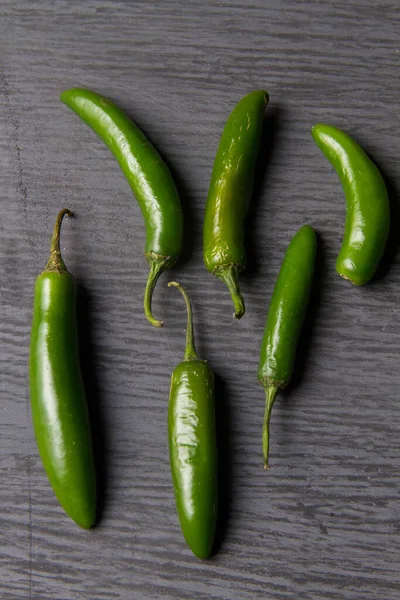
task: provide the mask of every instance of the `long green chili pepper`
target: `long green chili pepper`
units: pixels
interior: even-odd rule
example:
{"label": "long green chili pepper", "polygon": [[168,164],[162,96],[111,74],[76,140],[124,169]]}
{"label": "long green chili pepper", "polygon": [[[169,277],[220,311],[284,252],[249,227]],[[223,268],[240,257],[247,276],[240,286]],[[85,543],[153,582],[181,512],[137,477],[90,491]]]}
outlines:
{"label": "long green chili pepper", "polygon": [[178,516],[183,534],[187,543],[195,555],[200,558],[207,558],[211,552],[215,534],[217,511],[217,460],[214,392],[214,375],[207,362],[199,358],[195,349],[193,332],[192,313],[190,301],[184,288],[178,282],[171,282],[167,285],[177,287],[184,297],[187,308],[187,321],[186,344],[184,359],[174,370],[171,379],[168,418],[170,461]]}
{"label": "long green chili pepper", "polygon": [[213,168],[206,206],[203,234],[203,253],[205,265],[209,272],[221,279],[227,286],[231,294],[235,309],[234,317],[239,319],[244,315],[245,307],[238,283],[238,275],[245,268],[246,258],[244,243],[244,220],[248,211],[253,185],[255,166],[261,139],[264,114],[269,98],[266,91],[253,91],[239,101],[228,118],[221,137]]}
{"label": "long green chili pepper", "polygon": [[260,359],[258,373],[258,379],[265,389],[266,395],[266,403],[263,430],[263,445],[264,467],[268,470],[269,440],[269,428],[272,409],[278,390],[286,387],[291,380],[297,345],[303,324],[309,299],[314,270],[316,250],[316,234],[310,226],[304,225],[291,240],[284,258],[275,286],[270,304],[263,338],[260,350]]}
{"label": "long green chili pepper", "polygon": [[386,246],[389,232],[390,218],[390,208],[386,186],[380,172],[364,151],[348,134],[333,126],[318,124],[313,127],[312,132],[313,139],[338,173],[345,193],[346,201],[346,221],[342,246],[336,262],[336,271],[344,278],[349,280],[356,285],[363,285],[369,281],[375,273]]}
{"label": "long green chili pepper", "polygon": [[37,277],[35,285],[33,318],[31,334],[29,371],[30,393],[34,431],[42,461],[53,489],[60,503],[69,516],[82,528],[90,528],[96,520],[96,482],[89,420],[79,361],[76,313],[76,286],[74,277],[68,272],[60,253],[60,230],[63,217],[73,215],[67,208],[58,214],[52,239],[50,257],[45,270]]}
{"label": "long green chili pepper", "polygon": [[156,282],[163,271],[175,263],[181,251],[183,227],[183,216],[179,196],[170,171],[152,144],[127,115],[112,102],[92,91],[77,88],[65,91],[60,95],[61,100],[70,108],[95,132],[111,151],[118,162],[140,206],[144,219],[146,231],[145,255],[150,265],[150,271],[145,291],[144,308],[145,316],[152,325],[160,327],[164,324],[153,317],[151,307],[152,297]]}

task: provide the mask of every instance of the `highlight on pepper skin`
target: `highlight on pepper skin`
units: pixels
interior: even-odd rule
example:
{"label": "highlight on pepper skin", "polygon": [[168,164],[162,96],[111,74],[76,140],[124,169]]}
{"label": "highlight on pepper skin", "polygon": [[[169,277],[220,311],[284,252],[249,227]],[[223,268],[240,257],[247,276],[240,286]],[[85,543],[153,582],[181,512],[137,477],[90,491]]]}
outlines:
{"label": "highlight on pepper skin", "polygon": [[30,344],[29,371],[30,398],[34,432],[39,452],[51,486],[65,512],[81,527],[90,528],[95,524],[97,507],[96,496],[96,477],[89,419],[79,361],[78,337],[76,315],[76,286],[74,277],[68,272],[60,252],[60,230],[64,215],[73,216],[67,208],[58,214],[51,244],[50,258],[45,269],[35,280],[34,305]]}
{"label": "highlight on pepper skin", "polygon": [[263,456],[265,469],[269,469],[270,424],[272,408],[279,390],[283,389],[290,383],[293,372],[298,341],[301,333],[309,300],[314,273],[317,242],[316,233],[310,225],[303,225],[290,241],[277,278],[268,311],[264,334],[261,342],[258,375],[259,382],[264,388],[266,397],[262,437]]}
{"label": "highlight on pepper skin", "polygon": [[182,532],[187,543],[194,555],[202,559],[209,557],[212,551],[215,534],[217,514],[217,457],[214,388],[214,375],[207,361],[200,359],[196,351],[194,340],[191,303],[185,290],[178,282],[169,282],[168,287],[177,287],[183,296],[187,307],[187,319],[186,346],[183,361],[176,366],[171,377],[170,393],[168,409],[168,432],[171,469],[177,512]]}
{"label": "highlight on pepper skin", "polygon": [[390,207],[386,185],[377,167],[355,140],[343,131],[330,125],[319,124],[312,127],[312,137],[337,172],[341,181],[345,195],[346,203],[346,218],[342,246],[336,262],[336,270],[341,277],[350,281],[355,285],[360,286],[369,282],[375,274],[386,247],[390,225]]}
{"label": "highlight on pepper skin", "polygon": [[145,256],[150,268],[143,301],[145,318],[154,326],[163,327],[163,321],[155,318],[152,313],[152,299],[155,286],[162,272],[175,264],[181,252],[183,236],[183,214],[178,191],[169,169],[155,148],[144,134],[130,118],[111,101],[92,91],[80,87],[61,92],[60,99],[98,135],[115,157],[136,198],[142,212],[146,231]]}
{"label": "highlight on pepper skin", "polygon": [[233,316],[237,319],[242,318],[245,312],[245,306],[238,282],[239,275],[246,265],[246,254],[244,244],[244,225],[249,206],[253,188],[254,172],[261,140],[265,109],[269,99],[268,93],[259,89],[248,94],[238,102],[229,116],[222,133],[215,159],[206,203],[203,233],[203,258],[207,270],[224,282],[230,292],[235,311]]}

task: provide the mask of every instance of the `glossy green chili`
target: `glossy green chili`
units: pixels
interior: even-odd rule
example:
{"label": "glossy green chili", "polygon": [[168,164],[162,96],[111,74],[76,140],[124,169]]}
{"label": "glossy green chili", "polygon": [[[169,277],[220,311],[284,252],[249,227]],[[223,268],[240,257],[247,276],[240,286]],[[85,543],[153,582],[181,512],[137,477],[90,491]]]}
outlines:
{"label": "glossy green chili", "polygon": [[175,282],[169,282],[169,286],[177,287],[184,296],[188,314],[185,351],[184,360],[174,369],[171,379],[168,419],[170,460],[178,517],[185,540],[195,555],[200,558],[207,558],[211,552],[215,534],[217,511],[217,460],[214,392],[214,375],[207,362],[199,358],[195,349],[191,305],[185,289]]}
{"label": "glossy green chili", "polygon": [[245,268],[246,258],[244,243],[244,220],[248,211],[253,185],[255,166],[261,140],[264,114],[269,98],[266,91],[254,91],[240,100],[230,115],[223,130],[215,160],[206,204],[203,237],[203,251],[204,261],[208,271],[222,280],[227,286],[231,294],[235,309],[234,317],[240,320],[246,309],[239,289],[238,275]]}
{"label": "glossy green chili", "polygon": [[297,346],[306,312],[310,294],[314,270],[316,250],[316,235],[313,229],[308,225],[303,225],[291,241],[284,258],[275,286],[270,304],[263,338],[260,351],[260,359],[258,373],[258,379],[265,389],[266,395],[266,403],[263,430],[263,444],[264,466],[268,470],[269,440],[269,429],[272,409],[278,390],[287,386],[291,379]]}
{"label": "glossy green chili", "polygon": [[76,287],[74,278],[67,270],[60,252],[60,230],[63,216],[73,216],[68,209],[64,209],[58,215],[52,240],[50,257],[45,270],[36,279],[34,295],[34,307],[30,346],[29,376],[31,405],[34,430],[39,452],[50,482],[60,503],[69,516],[82,528],[90,528],[96,520],[96,482],[89,420],[79,361],[76,313]]}
{"label": "glossy green chili", "polygon": [[150,272],[146,287],[144,299],[144,312],[150,323],[160,327],[164,323],[153,317],[151,307],[153,293],[157,280],[163,271],[175,264],[181,251],[183,227],[183,216],[179,196],[170,171],[152,144],[128,116],[113,103],[98,94],[88,90],[76,88],[65,91],[60,96],[61,100],[70,108],[95,132],[111,151],[118,162],[140,206],[144,219],[146,231],[145,255],[150,265]]}
{"label": "glossy green chili", "polygon": [[312,134],[314,140],[335,169],[339,176],[346,196],[346,221],[342,246],[336,262],[336,271],[344,278],[349,280],[356,285],[363,285],[369,281],[375,273],[384,251],[388,237],[390,221],[390,209],[387,191],[384,181],[378,169],[363,150],[349,135],[333,126],[318,124],[313,127]]}

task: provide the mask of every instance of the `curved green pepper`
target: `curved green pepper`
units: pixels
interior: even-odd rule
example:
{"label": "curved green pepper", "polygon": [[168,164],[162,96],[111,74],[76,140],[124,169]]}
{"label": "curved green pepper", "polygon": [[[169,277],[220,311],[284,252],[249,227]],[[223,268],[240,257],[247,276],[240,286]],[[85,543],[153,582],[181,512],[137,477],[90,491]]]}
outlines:
{"label": "curved green pepper", "polygon": [[238,274],[245,268],[246,260],[243,225],[248,211],[253,185],[255,166],[261,140],[264,114],[269,98],[266,91],[253,91],[239,101],[228,118],[221,137],[213,168],[206,206],[203,234],[203,255],[206,268],[225,283],[230,291],[235,308],[234,318],[240,319],[244,315],[245,309],[238,282]]}
{"label": "curved green pepper", "polygon": [[80,370],[76,315],[76,286],[74,277],[68,272],[61,255],[59,242],[61,223],[64,215],[73,216],[67,208],[58,214],[52,240],[50,258],[45,270],[37,277],[35,285],[33,320],[31,334],[29,371],[30,393],[34,431],[42,461],[53,489],[60,503],[69,516],[82,528],[90,528],[96,521],[96,481],[89,421],[84,389]]}
{"label": "curved green pepper", "polygon": [[349,280],[356,285],[363,285],[369,281],[375,273],[384,251],[388,239],[390,220],[390,209],[387,191],[384,181],[378,169],[358,144],[346,133],[332,126],[321,124],[313,126],[312,135],[314,140],[335,169],[339,176],[346,196],[346,221],[342,246],[336,262],[336,271],[344,278]]}
{"label": "curved green pepper", "polygon": [[169,282],[169,286],[177,287],[183,295],[187,306],[188,318],[184,360],[174,369],[171,380],[168,416],[168,424],[170,460],[178,517],[185,540],[195,555],[200,558],[207,558],[211,552],[215,534],[217,511],[217,460],[214,392],[214,375],[207,362],[199,358],[195,350],[191,306],[186,292],[177,282]]}
{"label": "curved green pepper", "polygon": [[88,90],[76,88],[64,91],[59,98],[70,108],[95,132],[111,151],[118,162],[141,208],[146,228],[146,238],[145,255],[151,266],[144,297],[144,311],[147,319],[153,325],[160,327],[164,324],[152,316],[151,304],[154,288],[161,273],[175,264],[181,251],[183,228],[183,215],[177,189],[168,168],[152,144],[128,116],[113,103],[98,94]]}
{"label": "curved green pepper", "polygon": [[286,387],[291,380],[297,345],[305,317],[310,294],[314,270],[316,250],[316,235],[313,229],[308,225],[303,225],[291,241],[284,258],[275,286],[270,304],[263,338],[260,351],[260,359],[258,373],[258,379],[265,389],[266,395],[266,403],[263,430],[263,444],[264,466],[268,470],[269,438],[269,429],[272,407],[279,389]]}

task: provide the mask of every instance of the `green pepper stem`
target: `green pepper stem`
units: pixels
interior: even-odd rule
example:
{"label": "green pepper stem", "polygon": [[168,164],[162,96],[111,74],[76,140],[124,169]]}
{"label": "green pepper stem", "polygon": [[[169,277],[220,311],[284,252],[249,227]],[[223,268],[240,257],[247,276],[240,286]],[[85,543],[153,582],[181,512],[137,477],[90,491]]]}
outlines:
{"label": "green pepper stem", "polygon": [[219,267],[214,271],[214,275],[221,279],[225,283],[229,290],[234,304],[235,309],[234,318],[238,319],[242,318],[245,312],[245,307],[243,298],[240,292],[238,281],[238,269],[236,265],[231,265],[227,267]]}
{"label": "green pepper stem", "polygon": [[186,304],[187,312],[186,346],[184,357],[184,361],[199,360],[199,357],[197,353],[195,348],[193,328],[193,324],[192,309],[190,300],[188,295],[185,289],[178,282],[172,281],[168,283],[168,287],[175,287],[179,289],[183,296]]}
{"label": "green pepper stem", "polygon": [[147,257],[150,263],[150,270],[148,278],[146,285],[144,297],[144,309],[145,315],[148,321],[154,326],[161,327],[165,324],[162,320],[158,320],[153,317],[151,305],[152,305],[152,299],[155,286],[160,276],[164,270],[165,266],[166,259],[160,260]]}
{"label": "green pepper stem", "polygon": [[64,207],[59,213],[57,217],[53,232],[50,248],[50,256],[45,270],[48,271],[63,272],[67,272],[67,269],[63,260],[60,249],[60,239],[61,227],[64,216],[72,217],[73,213],[68,209]]}
{"label": "green pepper stem", "polygon": [[266,401],[264,417],[263,428],[263,447],[264,467],[267,471],[269,468],[268,460],[269,456],[269,430],[271,415],[272,408],[279,388],[274,386],[269,386],[265,388],[266,394]]}

